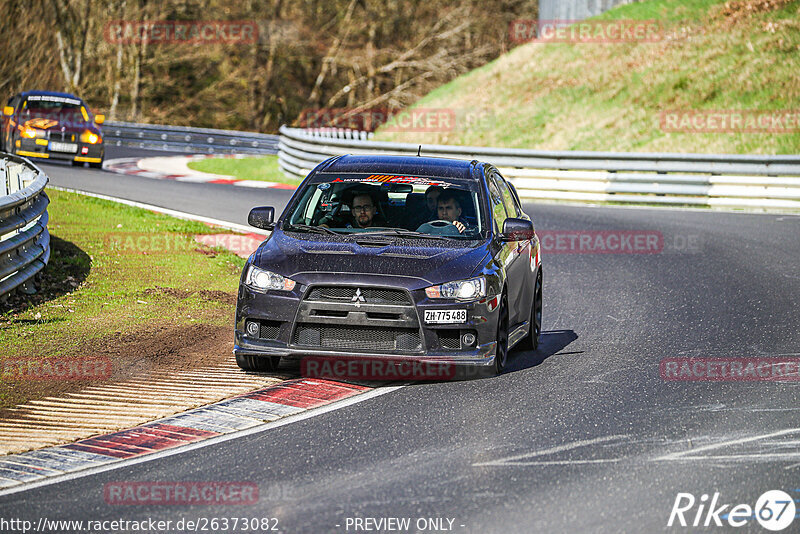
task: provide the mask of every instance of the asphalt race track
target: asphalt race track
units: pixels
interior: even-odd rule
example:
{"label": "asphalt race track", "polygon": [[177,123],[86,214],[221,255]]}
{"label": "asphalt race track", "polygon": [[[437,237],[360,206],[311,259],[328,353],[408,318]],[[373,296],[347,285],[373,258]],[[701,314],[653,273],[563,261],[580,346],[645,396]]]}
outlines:
{"label": "asphalt race track", "polygon": [[[412,529],[418,518],[444,518],[455,532],[507,532],[664,531],[678,492],[719,496],[719,503],[753,505],[765,490],[800,488],[800,407],[797,381],[665,381],[659,373],[661,359],[681,357],[800,357],[800,216],[526,204],[538,231],[660,232],[664,249],[654,254],[544,253],[544,331],[541,349],[534,353],[512,352],[509,371],[497,378],[449,383],[419,383],[353,405],[253,435],[106,472],[0,497],[3,517],[99,520],[172,520],[222,517],[277,518],[280,532],[357,532],[351,518],[411,518]],[[292,192],[277,190],[246,190],[224,185],[176,183],[46,163],[53,185],[102,193],[244,224],[250,207],[271,204],[281,209]],[[201,481],[251,481],[259,486],[258,504],[242,506],[120,506],[105,503],[104,484],[123,481]],[[742,531],[760,529],[753,519]],[[693,522],[697,505],[685,517]]]}

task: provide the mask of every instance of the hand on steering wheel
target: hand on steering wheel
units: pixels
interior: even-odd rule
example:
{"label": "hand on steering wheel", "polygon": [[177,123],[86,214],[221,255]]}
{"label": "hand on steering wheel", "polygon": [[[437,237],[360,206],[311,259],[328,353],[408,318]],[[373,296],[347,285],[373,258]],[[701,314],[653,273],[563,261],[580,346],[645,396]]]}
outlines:
{"label": "hand on steering wheel", "polygon": [[436,220],[428,222],[429,225],[436,227],[444,227],[451,224],[455,225],[459,232],[459,233],[463,233],[466,228],[462,222],[458,221]]}

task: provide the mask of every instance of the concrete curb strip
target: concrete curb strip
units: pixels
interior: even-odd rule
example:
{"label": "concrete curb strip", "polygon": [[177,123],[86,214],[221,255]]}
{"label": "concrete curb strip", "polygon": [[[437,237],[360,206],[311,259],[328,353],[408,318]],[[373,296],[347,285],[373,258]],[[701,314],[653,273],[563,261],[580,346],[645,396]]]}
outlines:
{"label": "concrete curb strip", "polygon": [[70,444],[42,449],[25,453],[0,457],[0,492],[26,484],[115,462],[123,461],[205,440],[257,426],[370,391],[370,387],[319,379],[292,379],[275,385],[125,430],[86,439]]}
{"label": "concrete curb strip", "polygon": [[134,175],[149,178],[185,182],[223,184],[252,188],[265,189],[272,188],[293,190],[297,187],[288,184],[255,180],[246,180],[236,179],[229,176],[206,173],[189,169],[188,163],[212,157],[223,157],[239,159],[254,156],[239,154],[220,156],[196,155],[140,158],[120,158],[106,161],[103,167],[105,171],[121,174]]}

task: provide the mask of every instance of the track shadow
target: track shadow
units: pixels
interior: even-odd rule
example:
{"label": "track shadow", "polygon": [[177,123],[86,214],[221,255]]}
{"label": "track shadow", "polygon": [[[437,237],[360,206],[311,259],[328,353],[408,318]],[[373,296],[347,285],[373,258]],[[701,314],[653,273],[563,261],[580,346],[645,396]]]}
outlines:
{"label": "track shadow", "polygon": [[88,254],[73,243],[50,235],[51,256],[47,266],[33,281],[38,293],[31,295],[27,295],[16,290],[7,295],[5,302],[0,301],[0,313],[8,318],[31,307],[75,291],[87,278],[91,269],[91,259]]}
{"label": "track shadow", "polygon": [[[549,357],[560,352],[571,343],[577,339],[578,335],[572,330],[553,330],[542,332],[539,345],[536,351],[522,351],[518,349],[514,349],[511,353],[504,373],[514,372],[539,365]],[[579,354],[584,351],[561,353],[564,354]]]}

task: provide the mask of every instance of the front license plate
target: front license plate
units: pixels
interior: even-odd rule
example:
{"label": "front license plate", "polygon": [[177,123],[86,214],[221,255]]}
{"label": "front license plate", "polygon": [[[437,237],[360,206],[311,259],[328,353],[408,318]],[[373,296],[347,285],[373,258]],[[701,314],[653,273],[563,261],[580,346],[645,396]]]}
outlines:
{"label": "front license plate", "polygon": [[49,150],[57,152],[62,152],[73,153],[77,152],[77,144],[71,143],[53,142],[51,141],[49,145]]}
{"label": "front license plate", "polygon": [[467,310],[463,309],[461,310],[426,310],[424,314],[424,321],[429,324],[446,324],[465,323],[467,319]]}

